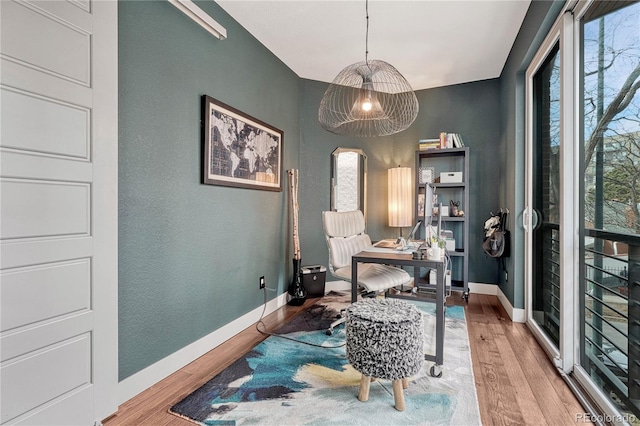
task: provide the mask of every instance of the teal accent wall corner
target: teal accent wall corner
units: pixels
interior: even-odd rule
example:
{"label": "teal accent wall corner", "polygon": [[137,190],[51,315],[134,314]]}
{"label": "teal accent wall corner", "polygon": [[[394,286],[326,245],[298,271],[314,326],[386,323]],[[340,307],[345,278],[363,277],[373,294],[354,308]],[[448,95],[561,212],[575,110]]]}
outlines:
{"label": "teal accent wall corner", "polygon": [[[263,293],[258,288],[258,277],[265,275],[268,287],[278,288],[269,297],[283,293],[289,281],[291,252],[287,210],[286,169],[298,168],[300,79],[288,68],[213,2],[197,2],[199,6],[227,28],[228,38],[222,41],[215,38],[166,1],[119,1],[119,379],[124,379],[263,304]],[[201,184],[201,96],[206,94],[284,131],[283,192],[233,188]]]}
{"label": "teal accent wall corner", "polygon": [[506,259],[505,263],[508,274],[508,282],[503,274],[500,275],[500,289],[515,309],[525,308],[525,263],[524,230],[522,226],[522,215],[525,205],[525,101],[525,72],[565,3],[564,1],[532,1],[522,26],[515,41],[500,78],[501,125],[499,149],[500,163],[503,171],[499,186],[500,204],[510,210],[508,227],[511,231],[512,239],[511,257]]}

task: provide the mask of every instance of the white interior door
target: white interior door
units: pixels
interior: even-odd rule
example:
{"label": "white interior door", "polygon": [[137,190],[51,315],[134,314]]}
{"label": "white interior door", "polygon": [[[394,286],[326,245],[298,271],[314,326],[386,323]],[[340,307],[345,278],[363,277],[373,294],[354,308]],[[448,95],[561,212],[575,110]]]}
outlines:
{"label": "white interior door", "polygon": [[0,424],[89,425],[96,423],[117,410],[117,141],[117,3],[113,1],[2,1],[0,5],[0,106],[1,112],[0,135]]}

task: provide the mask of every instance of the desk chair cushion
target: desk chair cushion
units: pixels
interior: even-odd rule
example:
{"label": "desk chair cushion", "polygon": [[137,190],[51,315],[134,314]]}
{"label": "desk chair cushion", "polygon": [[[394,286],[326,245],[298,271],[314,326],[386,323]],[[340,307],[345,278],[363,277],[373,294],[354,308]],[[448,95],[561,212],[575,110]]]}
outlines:
{"label": "desk chair cushion", "polygon": [[325,235],[330,238],[337,237],[348,237],[360,234],[364,234],[365,228],[365,223],[363,213],[359,210],[346,212],[323,211],[323,220]]}
{"label": "desk chair cushion", "polygon": [[372,246],[370,238],[366,233],[344,238],[340,237],[336,237],[328,239],[330,263],[334,269],[338,269],[352,265],[351,264],[351,257],[367,248]]}
{"label": "desk chair cushion", "polygon": [[[409,284],[411,280],[410,275],[405,270],[398,268],[379,264],[369,263],[361,264],[358,265],[358,284],[364,286],[369,291],[379,292],[391,288]],[[346,281],[351,282],[351,276],[352,270],[351,265],[334,270],[333,275]]]}

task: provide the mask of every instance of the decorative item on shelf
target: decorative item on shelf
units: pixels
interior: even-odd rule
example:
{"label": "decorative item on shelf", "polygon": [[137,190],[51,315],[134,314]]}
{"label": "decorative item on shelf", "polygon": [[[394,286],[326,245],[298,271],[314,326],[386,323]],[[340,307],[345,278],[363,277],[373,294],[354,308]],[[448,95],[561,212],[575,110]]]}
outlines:
{"label": "decorative item on shelf", "polygon": [[458,201],[450,200],[450,209],[449,213],[451,217],[458,217],[458,216],[460,201]]}
{"label": "decorative item on shelf", "polygon": [[435,171],[434,167],[420,167],[419,170],[419,176],[418,176],[420,185],[421,184],[430,183],[434,183],[433,182],[435,175]]}
{"label": "decorative item on shelf", "polygon": [[463,181],[463,173],[461,172],[441,172],[440,175],[440,183],[462,183]]}
{"label": "decorative item on shelf", "polygon": [[320,103],[318,114],[319,122],[324,129],[335,134],[360,137],[366,137],[392,135],[408,128],[417,117],[419,106],[415,93],[405,78],[391,65],[384,61],[368,59],[368,39],[369,25],[368,0],[366,0],[366,35],[365,60],[348,66],[339,73],[327,89]]}
{"label": "decorative item on shelf", "polygon": [[301,263],[298,218],[299,213],[298,196],[298,169],[292,169],[287,171],[289,179],[289,186],[293,227],[293,246],[294,251],[293,262],[293,277],[288,289],[288,300],[287,304],[294,306],[301,306],[305,301],[308,293],[302,284],[301,269]]}

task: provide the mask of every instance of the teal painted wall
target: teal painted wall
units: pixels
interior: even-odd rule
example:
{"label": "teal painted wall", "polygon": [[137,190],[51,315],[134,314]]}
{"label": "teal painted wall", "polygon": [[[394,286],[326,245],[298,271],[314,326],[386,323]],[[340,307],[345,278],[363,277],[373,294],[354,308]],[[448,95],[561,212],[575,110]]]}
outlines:
{"label": "teal painted wall", "polygon": [[417,91],[420,111],[416,120],[406,131],[388,137],[368,138],[349,138],[332,134],[322,129],[317,120],[318,105],[328,85],[318,81],[303,80],[302,128],[300,168],[301,248],[303,263],[328,265],[328,253],[322,229],[321,211],[330,209],[330,191],[329,187],[331,154],[336,147],[361,148],[368,154],[368,182],[367,229],[373,240],[397,236],[399,230],[387,227],[387,170],[398,165],[414,168],[416,150],[419,139],[437,137],[441,131],[460,133],[470,148],[470,207],[464,209],[470,212],[470,281],[496,284],[498,280],[498,264],[496,260],[485,256],[481,248],[483,225],[490,212],[500,208],[498,185],[500,178],[500,164],[497,150],[500,137],[500,88],[498,79]]}
{"label": "teal painted wall", "polygon": [[503,173],[500,182],[500,203],[511,210],[508,227],[512,232],[512,256],[506,260],[509,281],[501,274],[499,286],[514,308],[523,309],[525,301],[524,270],[524,231],[522,225],[522,214],[525,204],[525,76],[526,70],[564,5],[564,1],[532,1],[523,24],[515,41],[500,78],[501,127],[498,152]]}
{"label": "teal painted wall", "polygon": [[201,140],[200,135],[201,95],[207,94],[284,131],[284,169],[298,168],[300,80],[297,76],[233,20],[214,2],[197,2],[199,6],[228,29],[228,40],[217,40],[166,1],[119,1],[119,376],[122,380],[263,304],[263,294],[258,288],[258,276],[265,275],[268,287],[278,287],[269,297],[284,293],[290,272],[291,251],[287,217],[287,193],[202,185],[200,181]]}
{"label": "teal painted wall", "polygon": [[[218,41],[167,2],[119,1],[119,373],[120,381],[262,305],[264,296],[257,288],[258,276],[265,275],[268,286],[278,288],[269,297],[284,293],[291,275],[291,248],[286,193],[230,188],[200,184],[200,97],[205,93],[284,131],[284,169],[300,168],[300,205],[301,249],[303,264],[327,264],[328,255],[322,231],[321,212],[329,208],[330,153],[338,146],[363,148],[369,159],[368,231],[375,240],[397,234],[397,230],[386,227],[386,169],[400,165],[413,167],[417,139],[436,136],[441,131],[461,132],[471,152],[471,228],[470,281],[484,283],[498,283],[515,308],[523,307],[522,231],[519,227],[524,186],[523,175],[524,69],[563,2],[534,1],[500,79],[417,91],[421,111],[415,123],[406,132],[383,138],[356,139],[332,135],[319,127],[316,109],[328,84],[299,78],[212,1],[196,3],[228,29],[228,40]],[[512,209],[510,228],[515,231],[515,254],[508,262],[510,281],[504,283],[495,261],[481,252],[482,226],[489,212],[502,207]]]}

